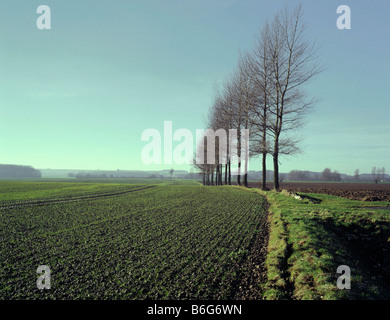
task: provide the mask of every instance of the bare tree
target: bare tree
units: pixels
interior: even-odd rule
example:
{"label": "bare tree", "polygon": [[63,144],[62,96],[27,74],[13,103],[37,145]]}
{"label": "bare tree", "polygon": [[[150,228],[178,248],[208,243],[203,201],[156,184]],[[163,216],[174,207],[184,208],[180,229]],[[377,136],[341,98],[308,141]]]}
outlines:
{"label": "bare tree", "polygon": [[204,185],[215,185],[221,185],[223,184],[222,179],[223,166],[225,165],[225,184],[227,181],[227,160],[228,156],[227,135],[228,130],[224,130],[227,125],[224,113],[225,103],[217,88],[215,91],[214,103],[210,108],[207,117],[206,125],[207,129],[204,133],[200,143],[197,147],[197,152],[195,158],[195,167],[203,172],[204,177],[203,182]]}
{"label": "bare tree", "polygon": [[360,176],[359,173],[359,169],[356,169],[354,173],[354,179],[357,181],[359,181]]}
{"label": "bare tree", "polygon": [[205,187],[207,180],[206,176],[207,172],[206,165],[204,164],[204,160],[202,163],[200,160],[201,157],[203,157],[203,161],[205,156],[204,151],[204,146],[202,147],[201,145],[197,145],[197,147],[195,155],[193,159],[193,164],[197,172],[201,173],[202,177],[202,183]]}
{"label": "bare tree", "polygon": [[272,122],[269,129],[273,137],[273,150],[272,150],[274,170],[274,188],[279,191],[279,157],[281,149],[281,145],[286,148],[285,153],[293,153],[297,151],[295,139],[285,137],[282,139],[281,135],[291,130],[295,130],[301,126],[304,117],[315,102],[315,99],[309,99],[306,94],[302,89],[305,84],[315,76],[319,74],[323,69],[317,61],[317,47],[315,43],[311,44],[304,39],[304,26],[302,22],[303,14],[300,4],[293,12],[289,12],[287,6],[279,13],[275,17],[271,25],[266,29],[264,36],[265,51],[271,68],[271,78],[272,88],[267,90],[270,106],[269,110],[272,116]]}
{"label": "bare tree", "polygon": [[[241,130],[245,123],[244,116],[245,118],[244,102],[244,98],[242,94],[242,87],[243,77],[238,68],[224,83],[223,85],[221,109],[218,114],[222,121],[223,126],[227,132],[230,130],[237,130],[236,144],[234,146],[237,150],[238,164],[237,162],[238,169],[237,180],[237,184],[241,185],[241,144]],[[228,145],[228,184],[231,185],[231,170],[233,155],[229,153],[233,146],[233,142],[232,138],[229,134]]]}
{"label": "bare tree", "polygon": [[[242,130],[250,130],[253,124],[250,120],[250,117],[255,105],[257,97],[256,88],[254,85],[254,78],[251,74],[252,70],[248,53],[240,56],[236,73],[234,73],[230,83],[229,90],[233,100],[233,106],[235,109],[235,127],[237,130],[237,140],[238,144],[237,148],[238,154],[238,169],[237,182],[239,186],[241,183],[241,171],[242,159],[244,159],[244,185],[248,187],[248,179],[247,174],[248,168],[249,152],[246,139],[249,137],[242,136]],[[240,153],[244,150],[244,154]]]}
{"label": "bare tree", "polygon": [[204,135],[197,146],[196,155],[195,153],[193,164],[194,162],[194,166],[202,175],[202,182],[204,186],[208,186],[213,184],[213,175],[214,167],[213,165],[208,163],[210,159],[209,155],[207,153],[208,147],[207,142],[206,135]]}
{"label": "bare tree", "polygon": [[[227,132],[231,129],[237,129],[237,143],[233,142],[229,133],[228,145],[224,151],[220,145],[215,149],[216,161],[201,168],[206,175],[204,180],[213,183],[214,169],[216,173],[216,185],[222,184],[223,165],[225,169],[225,184],[231,184],[231,173],[232,157],[230,153],[231,147],[237,147],[238,165],[237,184],[241,185],[242,160],[241,149],[243,141],[240,130],[249,129],[251,133],[251,143],[248,151],[246,143],[244,154],[246,166],[249,156],[262,155],[262,187],[266,190],[266,158],[268,154],[272,155],[274,168],[274,188],[279,191],[279,156],[294,154],[300,152],[298,145],[299,140],[290,133],[302,125],[304,117],[311,108],[316,100],[308,98],[303,88],[307,82],[322,71],[316,55],[317,49],[315,43],[311,44],[304,39],[304,29],[301,6],[298,6],[291,14],[286,6],[284,10],[277,14],[271,24],[267,23],[262,30],[258,38],[255,50],[250,54],[241,55],[236,69],[223,85],[222,90],[216,90],[215,98],[208,115],[207,125],[215,130],[222,128]],[[244,185],[248,185],[247,166],[244,167]]]}
{"label": "bare tree", "polygon": [[225,184],[227,184],[227,174],[228,156],[229,152],[228,147],[228,143],[229,121],[226,121],[230,118],[225,114],[226,108],[226,102],[219,92],[218,88],[216,88],[214,102],[212,106],[209,111],[208,118],[208,128],[212,130],[212,133],[208,131],[206,133],[206,137],[208,142],[213,142],[212,146],[209,146],[214,149],[209,151],[213,151],[213,159],[207,158],[211,160],[213,165],[216,170],[216,185],[223,185],[222,178],[223,168],[225,165]]}
{"label": "bare tree", "polygon": [[[237,128],[237,120],[236,111],[234,104],[234,100],[232,86],[232,82],[231,78],[225,80],[221,91],[219,88],[215,88],[215,96],[212,115],[219,119],[216,121],[214,121],[214,126],[225,130],[226,134],[231,129]],[[226,162],[222,163],[225,165],[225,184],[231,185],[231,167],[232,161],[230,151],[230,139],[228,138],[225,146],[225,150],[221,150],[221,152],[226,158]]]}
{"label": "bare tree", "polygon": [[331,169],[329,168],[325,168],[322,173],[322,179],[326,181],[328,181],[332,180],[332,176]]}
{"label": "bare tree", "polygon": [[266,174],[267,170],[266,163],[266,158],[270,148],[268,144],[268,123],[270,119],[269,112],[269,95],[271,94],[272,86],[271,80],[272,75],[271,70],[272,72],[268,51],[269,51],[267,38],[270,32],[270,27],[268,22],[267,22],[256,40],[256,45],[251,55],[247,55],[249,74],[253,78],[254,92],[256,96],[256,101],[251,111],[251,120],[254,127],[254,131],[251,135],[251,140],[252,144],[251,149],[254,155],[262,155],[262,189],[267,190],[266,181]]}
{"label": "bare tree", "polygon": [[377,172],[375,165],[373,168],[372,166],[371,174],[373,179],[376,184],[378,183]]}
{"label": "bare tree", "polygon": [[212,139],[213,144],[212,146],[213,150],[207,150],[212,151],[213,158],[212,161],[212,168],[216,170],[215,175],[215,185],[222,185],[222,167],[226,162],[226,155],[227,151],[226,144],[227,139],[226,135],[226,131],[222,128],[223,126],[222,118],[219,116],[220,108],[218,99],[213,106],[211,113],[209,129],[210,129],[214,132],[211,136],[208,132],[206,135],[208,143]]}
{"label": "bare tree", "polygon": [[373,167],[371,172],[373,177],[373,179],[375,183],[382,182],[385,180],[385,169],[384,167],[380,168]]}

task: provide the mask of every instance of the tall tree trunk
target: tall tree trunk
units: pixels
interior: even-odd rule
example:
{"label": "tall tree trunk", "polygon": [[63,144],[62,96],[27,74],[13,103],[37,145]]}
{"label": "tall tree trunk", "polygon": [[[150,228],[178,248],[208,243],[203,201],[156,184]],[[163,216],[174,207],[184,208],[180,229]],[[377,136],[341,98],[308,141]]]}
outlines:
{"label": "tall tree trunk", "polygon": [[[266,177],[267,173],[266,168],[267,145],[267,99],[265,99],[263,109],[263,116],[262,131],[263,129],[262,136],[262,145],[263,149],[262,156],[262,188],[263,190],[267,190],[266,181]],[[264,95],[266,96],[266,91],[265,89]]]}
{"label": "tall tree trunk", "polygon": [[244,186],[247,187],[248,187],[248,166],[249,154],[248,156],[246,152],[244,162]]}
{"label": "tall tree trunk", "polygon": [[228,170],[228,165],[226,162],[225,167],[225,185],[229,184],[228,183],[228,179],[227,181],[228,177],[227,178]]}
{"label": "tall tree trunk", "polygon": [[274,152],[273,157],[274,175],[274,189],[277,191],[279,191],[279,171],[278,152],[278,142],[279,141],[275,140]]}
{"label": "tall tree trunk", "polygon": [[278,156],[279,155],[275,154],[273,159],[274,169],[274,189],[277,191],[279,191],[279,173],[278,160]]}
{"label": "tall tree trunk", "polygon": [[237,148],[238,162],[238,166],[237,183],[240,187],[241,185],[241,123],[239,123],[237,133],[237,141],[238,143]]}
{"label": "tall tree trunk", "polygon": [[228,176],[228,184],[231,185],[231,162],[229,158],[228,167],[229,171]]}
{"label": "tall tree trunk", "polygon": [[211,185],[214,185],[214,169],[212,169],[211,174]]}
{"label": "tall tree trunk", "polygon": [[263,152],[262,157],[262,188],[263,190],[267,190],[266,181],[266,157],[267,153],[265,152]]}
{"label": "tall tree trunk", "polygon": [[247,187],[248,187],[248,166],[249,156],[246,151],[244,162],[244,186]]}
{"label": "tall tree trunk", "polygon": [[[244,186],[247,187],[248,187],[248,170],[249,152],[249,141],[246,141],[249,139],[249,135],[248,137],[246,131],[245,133],[245,139],[244,144],[245,142],[244,163]],[[245,129],[248,129],[248,116],[246,116],[245,125]]]}

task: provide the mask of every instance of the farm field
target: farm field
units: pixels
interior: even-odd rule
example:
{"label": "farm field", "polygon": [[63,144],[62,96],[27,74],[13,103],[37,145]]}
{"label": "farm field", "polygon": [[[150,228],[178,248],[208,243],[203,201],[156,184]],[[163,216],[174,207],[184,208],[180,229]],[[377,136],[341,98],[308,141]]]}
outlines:
{"label": "farm field", "polygon": [[[290,188],[301,196],[301,200],[294,199],[287,190],[279,192],[233,186],[205,187],[194,181],[178,180],[67,180],[51,179],[40,181],[0,181],[0,299],[114,299],[138,300],[149,299],[257,299],[390,299],[390,201],[359,201],[324,193],[306,192],[323,190]],[[351,266],[352,290],[338,290],[336,268],[341,265]],[[51,270],[51,290],[37,290],[37,267],[46,264]],[[347,192],[349,184],[324,184],[329,188],[337,185]]]}
{"label": "farm field", "polygon": [[[259,253],[265,245],[266,235],[266,199],[258,194],[229,187],[205,188],[195,182],[173,182],[157,185],[145,182],[114,184],[67,182],[4,182],[0,183],[0,280],[0,299],[211,299],[224,299],[259,295],[260,288],[248,293],[246,288],[255,280],[249,270],[262,263]],[[51,269],[51,290],[37,290],[37,267],[45,264]],[[15,195],[15,206],[11,196]]]}
{"label": "farm field", "polygon": [[98,184],[78,183],[73,184],[65,183],[48,184],[42,183],[38,184],[30,183],[22,183],[16,186],[13,184],[4,184],[1,192],[0,193],[0,206],[4,209],[10,207],[44,204],[59,202],[65,202],[96,198],[100,198],[122,194],[140,190],[146,188],[153,187],[146,185],[139,185],[135,184],[131,185],[126,185],[106,184],[102,185]]}
{"label": "farm field", "polygon": [[[291,192],[314,193],[321,193],[343,197],[355,200],[368,201],[390,201],[390,183],[381,183],[377,184],[373,183],[343,183],[321,182],[281,182],[280,188]],[[256,182],[250,182],[250,187],[254,187],[258,188],[260,184]],[[271,183],[268,187],[272,188]]]}

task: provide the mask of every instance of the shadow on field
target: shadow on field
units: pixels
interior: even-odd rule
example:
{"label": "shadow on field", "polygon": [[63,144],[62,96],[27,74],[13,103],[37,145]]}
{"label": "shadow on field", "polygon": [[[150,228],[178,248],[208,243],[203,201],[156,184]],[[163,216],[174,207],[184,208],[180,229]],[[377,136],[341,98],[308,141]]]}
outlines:
{"label": "shadow on field", "polygon": [[[377,222],[374,226],[372,223],[365,225],[352,224],[348,226],[340,225],[336,225],[332,219],[317,221],[323,228],[330,240],[330,251],[338,265],[346,265],[350,267],[351,271],[351,288],[349,292],[350,299],[376,299],[374,300],[390,299],[390,230],[388,224]],[[336,278],[341,275],[336,274]]]}
{"label": "shadow on field", "polygon": [[306,199],[311,202],[315,204],[319,204],[322,203],[322,199],[317,198],[302,194],[298,194],[300,193],[297,194],[303,199]]}

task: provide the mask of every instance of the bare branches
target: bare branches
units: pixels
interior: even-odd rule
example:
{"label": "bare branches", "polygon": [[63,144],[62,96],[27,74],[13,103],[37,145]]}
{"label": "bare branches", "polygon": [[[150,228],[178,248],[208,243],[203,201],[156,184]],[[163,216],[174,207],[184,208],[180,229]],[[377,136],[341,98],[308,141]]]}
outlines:
{"label": "bare branches", "polygon": [[[324,70],[318,59],[318,47],[316,43],[305,40],[302,8],[299,4],[292,12],[286,7],[277,14],[271,22],[266,22],[256,40],[256,46],[252,52],[241,54],[235,70],[223,84],[221,89],[216,87],[214,101],[208,116],[208,125],[215,130],[222,128],[226,130],[233,129],[238,129],[238,150],[240,150],[241,139],[240,135],[241,129],[249,129],[251,139],[249,152],[250,156],[262,155],[263,187],[265,189],[266,155],[271,154],[273,158],[274,168],[274,188],[279,190],[279,154],[291,155],[301,152],[298,146],[299,140],[287,134],[302,126],[306,115],[313,107],[317,100],[308,96],[304,89],[305,84]],[[240,170],[236,181],[240,184]],[[230,166],[230,158],[227,154],[227,162]],[[244,175],[245,185],[247,181]]]}

